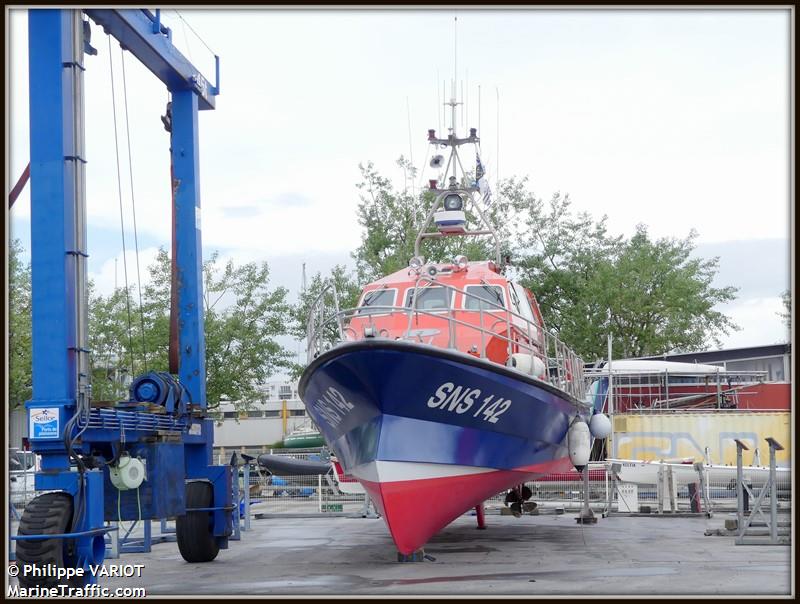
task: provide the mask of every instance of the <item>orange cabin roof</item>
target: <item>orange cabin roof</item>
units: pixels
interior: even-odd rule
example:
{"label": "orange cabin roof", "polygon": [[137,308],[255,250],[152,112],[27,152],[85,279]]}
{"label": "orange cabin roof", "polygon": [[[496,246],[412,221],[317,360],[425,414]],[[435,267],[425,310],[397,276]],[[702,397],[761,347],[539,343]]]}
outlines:
{"label": "orange cabin roof", "polygon": [[[498,284],[506,284],[508,280],[503,275],[499,273],[494,262],[488,261],[469,262],[465,271],[456,271],[451,263],[430,263],[426,266],[435,266],[438,272],[436,278],[456,287],[460,287],[460,284],[473,283],[480,283],[482,279],[485,283]],[[409,274],[411,269],[406,267],[365,286],[364,291],[368,291],[386,286],[413,285],[416,279],[416,275]]]}

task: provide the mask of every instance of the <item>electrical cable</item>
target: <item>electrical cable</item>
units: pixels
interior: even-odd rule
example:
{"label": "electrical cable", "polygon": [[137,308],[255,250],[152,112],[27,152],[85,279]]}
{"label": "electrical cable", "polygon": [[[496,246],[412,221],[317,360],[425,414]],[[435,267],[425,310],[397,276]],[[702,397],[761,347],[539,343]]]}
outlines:
{"label": "electrical cable", "polygon": [[[142,521],[142,512],[140,494],[141,483],[136,489],[137,500],[138,516],[133,522],[127,530],[126,537],[130,534],[139,522]],[[118,523],[120,527],[124,528],[121,516],[121,494],[122,490],[117,486],[118,498]],[[128,455],[127,459],[129,464],[132,458]],[[122,467],[118,462],[118,467]]]}
{"label": "electrical cable", "polygon": [[111,81],[112,104],[117,174],[120,215],[121,233],[123,252],[123,262],[126,296],[125,294],[126,301],[128,324],[128,331],[131,371],[131,378],[135,375],[133,356],[132,331],[132,325],[127,268],[123,205],[122,199],[121,178],[117,124],[114,80],[112,55],[111,36],[108,36],[109,62]]}
{"label": "electrical cable", "polygon": [[[90,406],[88,399],[85,398],[81,408],[76,410],[76,412],[65,425],[64,438],[68,454],[75,462],[78,470],[78,474],[79,485],[74,499],[72,527],[74,528],[79,526],[85,512],[86,487],[85,478],[86,466],[79,454],[74,451],[73,443],[85,432],[88,427],[89,422]],[[86,417],[85,421],[83,425],[73,437],[72,433],[74,427],[79,421],[82,414]]]}
{"label": "electrical cable", "polygon": [[130,190],[132,206],[133,224],[137,278],[137,286],[139,306],[140,323],[142,343],[142,358],[145,374],[147,371],[147,353],[145,339],[144,320],[141,290],[142,286],[139,257],[138,234],[136,216],[134,188],[132,169],[132,160],[129,121],[128,102],[124,50],[120,47],[122,66],[123,92],[127,144],[130,181]]}
{"label": "electrical cable", "polygon": [[[140,498],[140,487],[137,487],[136,490],[137,498],[138,516],[128,528],[126,533],[126,537],[128,536],[142,519],[141,503]],[[125,528],[121,518],[121,489],[117,489],[118,493],[118,524],[121,528]]]}

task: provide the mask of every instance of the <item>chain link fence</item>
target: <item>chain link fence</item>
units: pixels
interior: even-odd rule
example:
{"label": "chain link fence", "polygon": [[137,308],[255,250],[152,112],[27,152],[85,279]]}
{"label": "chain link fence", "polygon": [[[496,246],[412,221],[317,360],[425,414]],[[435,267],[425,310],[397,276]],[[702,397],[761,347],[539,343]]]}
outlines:
{"label": "chain link fence", "polygon": [[[367,497],[358,483],[353,480],[341,485],[332,470],[326,474],[293,476],[277,476],[253,462],[248,478],[249,507],[250,513],[257,516],[284,515],[317,515],[330,514],[365,515],[369,514]],[[270,449],[269,454],[307,460],[318,461],[326,458],[324,452],[318,449]],[[244,493],[244,475],[240,471],[240,480],[241,492]],[[257,459],[257,455],[246,453],[251,455]]]}

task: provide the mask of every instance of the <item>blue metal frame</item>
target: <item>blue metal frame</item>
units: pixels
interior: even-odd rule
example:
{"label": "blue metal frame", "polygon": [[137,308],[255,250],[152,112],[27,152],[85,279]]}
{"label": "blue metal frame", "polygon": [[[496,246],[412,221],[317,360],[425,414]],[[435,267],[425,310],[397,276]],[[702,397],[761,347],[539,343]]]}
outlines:
{"label": "blue metal frame", "polygon": [[[29,15],[32,312],[33,326],[33,397],[26,403],[30,425],[37,418],[49,421],[50,431],[30,431],[32,450],[42,455],[42,471],[35,476],[36,490],[60,490],[84,501],[83,513],[69,535],[76,537],[79,564],[102,563],[97,540],[104,530],[104,483],[101,469],[72,472],[64,440],[65,424],[75,415],[77,395],[76,296],[75,286],[76,258],[86,256],[75,236],[77,164],[87,159],[70,156],[81,125],[75,123],[76,91],[72,69],[85,69],[73,60],[75,10],[31,9]],[[231,467],[212,466],[213,422],[191,414],[206,407],[198,139],[198,110],[214,109],[219,87],[219,58],[215,57],[216,85],[212,85],[171,43],[171,31],[161,24],[160,11],[88,9],[83,12],[115,38],[163,82],[172,94],[172,153],[174,166],[179,310],[180,381],[189,393],[190,409],[175,415],[93,408],[79,447],[88,454],[93,443],[119,443],[122,436],[129,445],[167,429],[183,439],[186,480],[207,480],[214,486],[214,533],[223,549],[231,532]]]}

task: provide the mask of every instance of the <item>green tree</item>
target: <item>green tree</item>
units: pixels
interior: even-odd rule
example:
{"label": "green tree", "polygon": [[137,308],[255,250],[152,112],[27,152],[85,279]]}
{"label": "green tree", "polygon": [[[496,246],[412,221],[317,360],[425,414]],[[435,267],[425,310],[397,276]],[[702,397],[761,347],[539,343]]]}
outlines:
{"label": "green tree", "polygon": [[30,264],[22,260],[23,249],[19,240],[13,240],[9,248],[9,300],[8,333],[9,355],[9,410],[17,408],[31,398],[32,380],[31,361],[32,357],[31,344],[32,333],[31,310],[31,279]]}
{"label": "green tree", "polygon": [[[333,316],[337,308],[343,311],[357,306],[361,290],[355,275],[342,265],[335,265],[327,275],[317,272],[310,280],[305,290],[301,292],[298,301],[292,308],[292,320],[290,334],[294,337],[307,343],[309,317],[313,307],[314,311],[314,319],[318,330],[320,320],[325,324],[322,326],[323,340],[331,345],[340,339],[337,323]],[[299,377],[305,363],[297,366],[291,374],[293,378]],[[322,310],[322,319],[319,318]]]}
{"label": "green tree", "polygon": [[[94,283],[89,284],[89,348],[92,352],[90,356],[92,399],[96,401],[115,401],[127,398],[126,385],[131,377],[131,353],[127,317],[126,290],[120,287],[106,297],[95,293]],[[141,346],[134,348],[133,353],[140,360]],[[131,300],[135,292],[132,287],[127,290]],[[137,337],[136,343],[140,343],[139,332],[134,336],[131,332],[131,337]]]}
{"label": "green tree", "polygon": [[605,287],[600,277],[610,271],[613,259],[623,245],[621,237],[613,237],[607,232],[606,217],[596,220],[587,213],[573,214],[570,197],[556,192],[546,204],[528,190],[526,181],[516,181],[512,179],[502,188],[511,201],[512,211],[521,216],[514,235],[515,249],[513,258],[514,272],[521,284],[531,290],[538,300],[546,326],[584,357],[594,348],[607,313],[604,298]]}
{"label": "green tree", "polygon": [[711,285],[718,270],[718,258],[704,259],[690,257],[697,234],[694,230],[684,239],[672,238],[651,239],[645,226],[639,225],[634,236],[626,242],[607,273],[599,275],[603,282],[603,287],[594,290],[604,292],[605,306],[610,309],[611,331],[616,346],[624,357],[648,356],[666,352],[705,349],[712,343],[720,345],[719,335],[738,328],[731,319],[713,307],[734,300],[737,289],[733,287],[716,288]]}
{"label": "green tree", "polygon": [[[203,265],[207,386],[207,400],[210,408],[217,406],[221,400],[230,400],[245,408],[261,400],[260,385],[279,368],[294,370],[293,355],[276,341],[276,337],[287,332],[292,307],[287,301],[287,289],[281,288],[269,289],[269,269],[267,263],[248,263],[237,267],[231,260],[221,267],[218,254],[214,253]],[[142,316],[139,315],[138,302],[133,285],[129,292],[132,316],[130,337],[124,287],[107,296],[93,295],[90,307],[90,327],[93,355],[93,387],[95,400],[114,400],[126,395],[120,385],[120,378],[131,373],[137,374],[147,370],[168,371],[170,288],[171,265],[166,250],[160,249],[154,262],[149,268],[150,278],[142,293]],[[144,323],[144,344],[142,340],[141,323]]]}
{"label": "green tree", "polygon": [[[266,262],[253,262],[237,267],[230,260],[217,272],[218,253],[214,253],[204,266],[204,271],[207,396],[210,406],[215,406],[222,400],[231,400],[247,406],[263,398],[258,387],[279,369],[294,370],[293,353],[280,345],[275,338],[286,333],[291,318],[291,306],[287,301],[288,289],[281,287],[269,289],[269,268]],[[227,296],[231,303],[223,304]]]}

